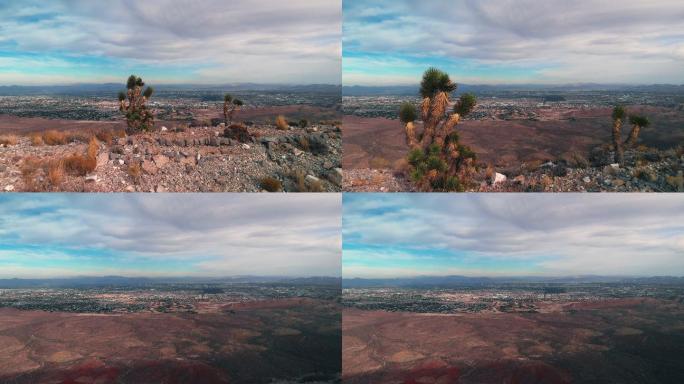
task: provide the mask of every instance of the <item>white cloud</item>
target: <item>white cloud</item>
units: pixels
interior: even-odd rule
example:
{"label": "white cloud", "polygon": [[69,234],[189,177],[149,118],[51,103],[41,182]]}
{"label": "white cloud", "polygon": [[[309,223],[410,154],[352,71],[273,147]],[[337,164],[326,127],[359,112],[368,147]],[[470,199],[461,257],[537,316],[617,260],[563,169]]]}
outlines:
{"label": "white cloud", "polygon": [[[35,260],[33,255],[37,252],[54,261],[72,257],[84,257],[69,251],[86,250],[105,250],[115,255],[124,265],[127,260],[144,260],[164,266],[164,262],[187,263],[189,269],[178,273],[213,276],[251,274],[262,275],[339,275],[341,247],[340,227],[341,219],[339,195],[330,194],[308,195],[189,194],[156,196],[147,195],[71,195],[49,194],[31,198],[0,197],[0,241],[7,249],[0,253],[0,261],[20,263]],[[21,250],[30,246],[30,251]]]}
{"label": "white cloud", "polygon": [[[540,273],[557,275],[580,274],[659,274],[684,275],[684,195],[638,195],[634,194],[588,195],[571,194],[527,195],[514,194],[498,195],[419,195],[401,194],[389,196],[344,197],[343,232],[345,243],[381,248],[402,248],[397,259],[389,258],[387,253],[363,252],[353,249],[344,251],[344,268],[376,268],[379,260],[389,268],[397,268],[413,256],[413,264],[429,269],[433,263],[426,250],[449,250],[468,257],[471,261],[484,260],[495,266],[497,259],[505,269],[508,262],[515,262],[516,268],[530,264],[515,274]],[[411,274],[410,267],[404,273]]]}

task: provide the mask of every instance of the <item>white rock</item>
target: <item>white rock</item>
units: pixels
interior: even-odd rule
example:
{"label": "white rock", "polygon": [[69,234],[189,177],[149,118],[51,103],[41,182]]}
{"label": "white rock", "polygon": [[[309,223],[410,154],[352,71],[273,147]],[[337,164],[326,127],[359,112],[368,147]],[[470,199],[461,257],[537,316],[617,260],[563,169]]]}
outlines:
{"label": "white rock", "polygon": [[88,182],[95,182],[95,183],[99,181],[97,175],[92,175],[85,177],[85,181]]}
{"label": "white rock", "polygon": [[119,165],[124,165],[124,163],[125,163],[123,159],[119,159],[118,161]]}
{"label": "white rock", "polygon": [[244,143],[240,145],[243,147],[241,148],[246,149],[250,149],[250,146],[248,144]]}
{"label": "white rock", "polygon": [[588,183],[591,182],[591,178],[588,176],[586,176],[582,179],[584,183]]}
{"label": "white rock", "polygon": [[507,179],[507,177],[503,174],[499,173],[495,173],[494,179],[493,180],[493,184],[496,184],[505,182]]}
{"label": "white rock", "polygon": [[164,132],[168,130],[169,129],[165,126],[162,126],[161,129],[162,132]]}
{"label": "white rock", "polygon": [[612,163],[614,164],[610,164],[610,167],[614,169],[614,170],[618,170],[620,169],[620,165],[617,163]]}
{"label": "white rock", "polygon": [[4,187],[4,191],[9,192],[14,191],[15,187],[12,185],[8,185]]}
{"label": "white rock", "polygon": [[135,192],[135,188],[131,185],[128,186],[124,189],[128,192]]}

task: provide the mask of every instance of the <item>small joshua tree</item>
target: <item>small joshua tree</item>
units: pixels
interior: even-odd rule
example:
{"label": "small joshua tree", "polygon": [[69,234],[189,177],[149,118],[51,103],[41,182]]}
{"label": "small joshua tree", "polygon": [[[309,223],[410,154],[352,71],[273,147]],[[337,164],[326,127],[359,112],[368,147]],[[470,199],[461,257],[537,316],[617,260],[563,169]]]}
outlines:
{"label": "small joshua tree", "polygon": [[621,140],[621,133],[623,121],[626,115],[624,107],[618,105],[613,108],[612,115],[613,122],[612,135],[613,147],[615,154],[614,161],[619,164],[623,164],[624,160],[624,152]]}
{"label": "small joshua tree", "polygon": [[474,95],[466,93],[455,103],[452,113],[447,115],[450,94],[456,89],[457,85],[450,80],[449,75],[435,68],[430,68],[424,74],[421,84],[420,93],[423,99],[421,105],[421,115],[424,129],[421,137],[415,131],[414,122],[417,114],[414,106],[409,103],[403,104],[400,109],[400,120],[405,124],[406,142],[411,149],[407,159],[410,166],[410,176],[420,189],[426,191],[463,191],[470,182],[475,171],[474,163],[476,156],[468,147],[460,144],[458,135],[455,129],[461,118],[470,113],[476,105],[476,99]]}
{"label": "small joshua tree", "polygon": [[633,115],[629,117],[630,124],[632,124],[632,129],[625,143],[626,147],[632,147],[636,145],[641,128],[647,127],[651,124],[648,118],[644,116],[639,116]]}
{"label": "small joshua tree", "polygon": [[233,119],[234,113],[236,113],[243,104],[243,103],[240,99],[234,98],[229,94],[225,94],[224,97],[223,114],[224,112],[224,120],[227,125],[231,124]]}
{"label": "small joshua tree", "polygon": [[119,93],[118,98],[120,105],[120,111],[126,114],[127,126],[127,134],[150,130],[154,125],[154,113],[148,108],[147,103],[154,91],[152,87],[147,87],[143,92],[144,83],[141,78],[131,74],[127,81],[127,91]]}

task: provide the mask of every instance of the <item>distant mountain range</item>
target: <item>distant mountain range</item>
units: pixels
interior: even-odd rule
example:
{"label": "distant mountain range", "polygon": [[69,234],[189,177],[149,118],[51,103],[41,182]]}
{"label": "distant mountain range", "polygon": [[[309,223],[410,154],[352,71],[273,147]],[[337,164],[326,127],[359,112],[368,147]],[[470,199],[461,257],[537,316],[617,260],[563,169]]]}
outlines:
{"label": "distant mountain range", "polygon": [[[583,83],[576,84],[554,85],[527,84],[503,85],[491,85],[459,84],[456,92],[460,93],[464,92],[483,93],[522,91],[568,92],[587,91],[622,91],[641,92],[664,93],[684,93],[684,85],[657,84],[649,85],[631,85],[609,84]],[[405,96],[418,95],[419,85],[384,86],[342,86],[342,96]]]}
{"label": "distant mountain range", "polygon": [[[159,84],[149,83],[157,92],[188,91],[186,90],[228,92],[253,91],[264,91],[302,93],[341,93],[341,86],[332,84],[287,85],[277,84],[240,83],[215,85],[197,84]],[[125,83],[105,83],[103,84],[83,84],[61,85],[29,86],[12,85],[6,86],[0,86],[0,96],[21,96],[44,95],[66,95],[75,96],[87,94],[116,94],[120,91],[125,90]]]}
{"label": "distant mountain range", "polygon": [[341,285],[345,288],[395,287],[443,287],[466,286],[485,286],[495,284],[533,283],[566,284],[597,283],[624,283],[647,284],[684,284],[684,277],[663,276],[643,277],[582,275],[582,276],[544,277],[535,276],[525,277],[479,277],[457,276],[423,276],[403,278],[389,278],[371,279],[359,278],[343,279]]}
{"label": "distant mountain range", "polygon": [[337,285],[341,284],[341,278],[324,276],[306,277],[266,276],[240,276],[215,278],[209,277],[161,277],[157,278],[145,277],[101,276],[78,276],[80,277],[60,278],[28,279],[0,279],[0,289],[25,288],[72,288],[95,287],[144,286],[159,284],[180,284],[184,283],[205,284],[232,284],[246,283],[306,285]]}

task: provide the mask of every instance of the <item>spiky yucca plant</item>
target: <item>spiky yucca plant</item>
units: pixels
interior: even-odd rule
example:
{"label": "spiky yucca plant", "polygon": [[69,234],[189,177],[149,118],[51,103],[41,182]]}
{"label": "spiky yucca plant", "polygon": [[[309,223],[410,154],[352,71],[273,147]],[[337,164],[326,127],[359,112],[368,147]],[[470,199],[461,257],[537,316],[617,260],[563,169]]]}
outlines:
{"label": "spiky yucca plant", "polygon": [[615,153],[614,161],[619,164],[623,164],[624,160],[624,152],[622,143],[621,138],[621,133],[623,121],[626,115],[625,108],[619,105],[614,107],[611,116],[613,120],[612,137],[613,144],[613,148]]}
{"label": "spiky yucca plant", "polygon": [[152,87],[148,87],[143,91],[145,84],[141,78],[131,74],[127,81],[127,91],[119,93],[118,98],[120,105],[120,111],[126,114],[127,126],[127,133],[130,134],[138,132],[150,130],[154,125],[154,113],[148,108],[147,103],[154,91]]}
{"label": "spiky yucca plant", "polygon": [[646,116],[642,116],[633,115],[629,117],[630,124],[632,124],[632,129],[625,143],[626,147],[632,147],[636,145],[641,128],[649,127],[650,121]]}
{"label": "spiky yucca plant", "polygon": [[459,143],[459,138],[455,129],[461,118],[470,113],[476,105],[476,97],[471,94],[463,94],[456,103],[451,113],[447,115],[447,109],[450,102],[450,95],[457,87],[445,72],[435,68],[430,68],[423,74],[420,91],[422,97],[421,108],[421,116],[423,123],[423,134],[419,137],[413,125],[417,115],[415,107],[409,103],[403,104],[400,109],[400,119],[405,125],[406,141],[411,150],[408,156],[411,177],[419,189],[426,191],[463,191],[471,181],[475,170],[474,163],[477,155],[469,148]]}
{"label": "spiky yucca plant", "polygon": [[242,100],[235,98],[229,94],[225,94],[224,97],[223,111],[224,115],[224,120],[227,125],[231,124],[233,119],[234,113],[236,113],[243,104]]}

